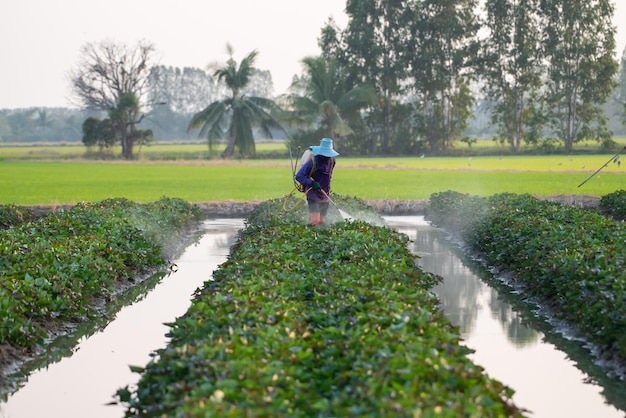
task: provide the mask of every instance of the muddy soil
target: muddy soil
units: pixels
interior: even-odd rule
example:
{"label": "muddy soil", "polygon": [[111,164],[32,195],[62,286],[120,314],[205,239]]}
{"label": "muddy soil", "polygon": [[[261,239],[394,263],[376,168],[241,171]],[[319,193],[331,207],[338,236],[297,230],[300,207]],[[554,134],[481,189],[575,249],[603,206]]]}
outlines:
{"label": "muddy soil", "polygon": [[[366,203],[381,215],[388,216],[423,215],[426,207],[428,204],[428,200],[366,200]],[[207,217],[218,218],[244,218],[261,202],[240,202],[226,201],[224,202],[203,202],[195,204],[204,212]],[[561,195],[559,196],[538,197],[538,198],[593,210],[598,209],[600,198],[594,196],[574,195]]]}
{"label": "muddy soil", "polygon": [[[208,202],[199,202],[195,203],[203,212],[207,218],[245,218],[261,201],[240,202],[234,201],[220,201],[218,202],[210,201]],[[428,199],[423,200],[366,200],[365,202],[381,215],[389,216],[422,215],[428,203]],[[597,209],[599,204],[600,198],[594,196],[576,195],[560,195],[544,197],[538,196],[538,198],[589,209]],[[68,208],[73,205],[37,205],[35,206],[30,206],[36,216],[41,216],[49,212]]]}

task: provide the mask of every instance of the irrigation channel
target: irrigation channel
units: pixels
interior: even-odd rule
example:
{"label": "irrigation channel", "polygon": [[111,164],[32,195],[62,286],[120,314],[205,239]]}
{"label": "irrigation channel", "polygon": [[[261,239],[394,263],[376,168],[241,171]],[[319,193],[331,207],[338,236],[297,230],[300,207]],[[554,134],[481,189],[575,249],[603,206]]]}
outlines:
{"label": "irrigation channel", "polygon": [[[474,350],[472,360],[483,367],[487,373],[515,390],[514,403],[528,411],[527,416],[552,418],[559,417],[624,417],[626,409],[626,383],[610,379],[596,366],[580,342],[567,338],[521,301],[520,296],[498,283],[490,272],[471,259],[441,231],[432,227],[419,216],[385,217],[389,226],[409,236],[411,251],[419,256],[418,262],[424,270],[441,275],[445,280],[434,289],[441,302],[442,308],[452,323],[458,326],[465,344]],[[120,310],[114,319],[82,337],[68,355],[51,364],[30,373],[27,382],[0,405],[0,418],[61,417],[120,418],[124,411],[120,405],[109,405],[117,388],[137,383],[138,375],[130,371],[129,365],[145,366],[154,350],[167,345],[167,323],[180,316],[188,309],[192,293],[225,261],[238,230],[243,227],[243,219],[215,219],[204,222],[202,236],[175,261],[177,269],[161,279],[147,294]]]}

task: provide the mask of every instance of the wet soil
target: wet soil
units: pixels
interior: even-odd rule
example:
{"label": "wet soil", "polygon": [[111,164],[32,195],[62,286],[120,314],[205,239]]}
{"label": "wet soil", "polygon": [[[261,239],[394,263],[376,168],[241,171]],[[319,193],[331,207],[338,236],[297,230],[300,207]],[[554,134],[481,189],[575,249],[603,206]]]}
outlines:
{"label": "wet soil", "polygon": [[[245,218],[262,201],[237,202],[239,201],[210,201],[193,203],[200,208],[207,218]],[[427,198],[421,200],[366,200],[365,202],[381,215],[388,216],[423,215],[428,202]],[[598,209],[600,198],[594,196],[578,195],[560,195],[547,197],[537,196],[538,198],[593,210]],[[37,205],[35,206],[30,206],[36,216],[42,216],[49,212],[68,208],[73,205]]]}

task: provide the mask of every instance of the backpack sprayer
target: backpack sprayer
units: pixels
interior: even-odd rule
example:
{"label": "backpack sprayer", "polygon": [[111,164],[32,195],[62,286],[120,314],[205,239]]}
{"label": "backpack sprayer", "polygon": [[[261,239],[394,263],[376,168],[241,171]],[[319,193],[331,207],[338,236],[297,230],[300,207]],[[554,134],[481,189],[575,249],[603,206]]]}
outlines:
{"label": "backpack sprayer", "polygon": [[[289,148],[291,168],[292,172],[292,179],[294,184],[294,188],[291,191],[285,198],[283,202],[283,209],[287,212],[293,211],[305,199],[307,190],[305,190],[304,186],[296,180],[296,175],[298,168],[298,161],[294,162],[292,153],[291,146]],[[292,207],[288,207],[288,203],[292,196],[296,191],[303,193],[301,199],[300,197]],[[312,157],[312,153],[310,150],[306,150],[301,159],[301,164],[305,164],[308,159]],[[300,151],[300,147],[298,147],[298,154]]]}
{"label": "backpack sprayer", "polygon": [[590,176],[577,186],[580,187],[593,177],[598,173],[610,163],[613,162],[619,165],[617,166],[619,167],[621,163],[619,156],[625,149],[626,151],[626,146],[619,151],[619,152],[612,157],[603,165]]}

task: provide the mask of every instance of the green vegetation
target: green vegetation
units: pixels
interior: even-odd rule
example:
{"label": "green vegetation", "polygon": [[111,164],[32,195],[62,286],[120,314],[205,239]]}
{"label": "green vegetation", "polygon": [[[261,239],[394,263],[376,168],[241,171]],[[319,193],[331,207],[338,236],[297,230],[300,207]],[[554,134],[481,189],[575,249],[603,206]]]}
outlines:
{"label": "green vegetation", "polygon": [[145,40],[138,41],[136,45],[132,47],[110,40],[97,42],[89,42],[83,45],[80,50],[81,58],[78,63],[70,72],[72,96],[84,109],[99,110],[106,113],[107,119],[101,120],[93,115],[82,124],[83,139],[84,145],[97,146],[102,150],[112,147],[116,142],[121,145],[123,159],[134,159],[134,146],[154,140],[153,130],[149,129],[140,129],[138,126],[144,117],[142,107],[153,62],[155,47],[152,43]]}
{"label": "green vegetation", "polygon": [[[195,227],[201,215],[196,208],[178,199],[163,198],[149,204],[139,204],[123,199],[113,199],[95,203],[83,203],[69,209],[55,212],[29,222],[24,220],[29,214],[13,217],[12,225],[0,232],[0,310],[2,318],[0,325],[0,344],[29,347],[42,343],[51,327],[98,314],[93,298],[115,299],[118,285],[164,266],[191,226]],[[16,212],[10,208],[0,213]]]}
{"label": "green vegetation", "polygon": [[[225,148],[225,144],[216,144],[210,152],[205,142],[201,143],[183,144],[170,143],[166,144],[150,144],[134,149],[139,161],[151,160],[178,161],[192,161],[212,159],[216,159]],[[85,146],[74,143],[67,143],[62,145],[50,145],[0,146],[0,161],[5,160],[75,160],[86,159],[89,155],[89,151]],[[285,156],[289,153],[284,142],[264,142],[256,144],[257,155],[261,156],[268,155],[278,155]],[[113,153],[111,158],[120,158]]]}
{"label": "green vegetation", "polygon": [[0,205],[0,230],[4,230],[11,226],[15,225],[19,225],[27,222],[34,219],[34,214],[32,210],[28,208],[15,205]]}
{"label": "green vegetation", "polygon": [[197,292],[187,313],[171,324],[170,341],[146,367],[133,367],[141,376],[137,389],[121,388],[117,394],[127,408],[126,416],[283,416],[298,417],[321,416],[522,416],[511,402],[512,391],[488,376],[468,359],[469,349],[461,345],[458,331],[445,319],[430,288],[441,279],[419,269],[407,247],[408,238],[387,228],[361,222],[340,222],[327,229],[311,229],[293,221],[293,217],[303,218],[302,214],[284,214],[280,198],[260,204],[251,215],[228,259]]}
{"label": "green vegetation", "polygon": [[537,298],[542,305],[549,306],[556,317],[574,323],[587,340],[600,348],[603,358],[613,360],[622,365],[626,362],[626,273],[623,267],[626,256],[626,224],[587,210],[539,200],[527,195],[502,194],[485,198],[449,191],[431,196],[427,218],[435,224],[459,234],[471,250],[479,252],[488,264],[510,272],[527,297]]}
{"label": "green vegetation", "polygon": [[[0,203],[25,205],[77,203],[83,201],[96,201],[123,196],[133,201],[150,202],[164,195],[177,197],[191,202],[214,201],[260,201],[285,196],[293,187],[289,159],[271,160],[222,161],[206,164],[50,162],[1,162],[3,175],[0,179]],[[613,163],[579,189],[579,184],[606,162],[606,156],[589,155],[572,157],[543,156],[531,157],[430,158],[340,159],[333,180],[334,193],[355,196],[362,199],[427,199],[433,193],[449,190],[456,190],[484,196],[505,192],[541,195],[585,194],[599,197],[623,188],[624,180],[623,169]]]}
{"label": "green vegetation", "polygon": [[229,56],[227,63],[214,71],[213,76],[217,82],[221,82],[229,89],[229,95],[225,98],[210,103],[199,112],[194,114],[189,124],[188,130],[199,128],[199,137],[207,137],[210,150],[214,143],[227,137],[227,145],[220,157],[231,158],[234,154],[235,150],[239,151],[239,155],[246,157],[254,156],[256,152],[253,128],[258,127],[262,131],[266,138],[272,138],[273,130],[284,131],[280,124],[271,114],[272,110],[277,108],[276,104],[270,99],[251,94],[246,90],[257,70],[254,66],[258,52],[253,50],[238,63],[233,59],[234,51],[232,46],[228,44],[227,49]]}
{"label": "green vegetation", "polygon": [[618,220],[626,221],[626,190],[619,190],[601,197],[600,203],[599,205],[603,212],[608,215]]}

